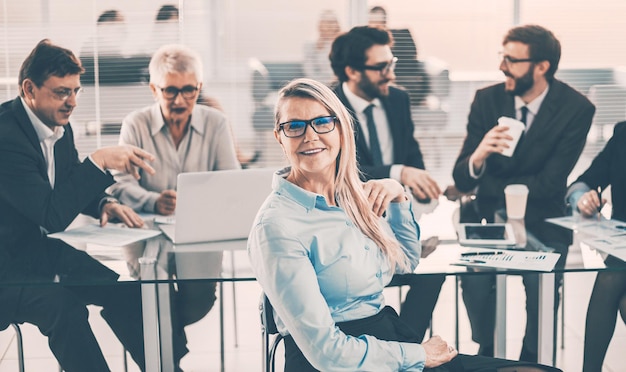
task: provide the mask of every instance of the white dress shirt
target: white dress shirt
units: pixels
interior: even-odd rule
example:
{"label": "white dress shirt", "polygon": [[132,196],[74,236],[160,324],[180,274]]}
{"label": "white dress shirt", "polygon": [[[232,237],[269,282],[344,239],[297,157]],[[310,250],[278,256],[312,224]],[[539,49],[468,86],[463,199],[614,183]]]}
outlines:
{"label": "white dress shirt", "polygon": [[358,96],[351,91],[346,82],[344,82],[342,87],[348,101],[355,111],[365,142],[369,145],[369,131],[367,127],[367,119],[364,110],[371,104],[375,104],[372,111],[374,120],[376,124],[377,131],[381,152],[383,164],[387,165],[391,165],[390,173],[389,177],[401,182],[401,172],[404,165],[398,164],[393,164],[393,156],[394,152],[393,141],[386,113],[380,100],[376,98],[370,102]]}

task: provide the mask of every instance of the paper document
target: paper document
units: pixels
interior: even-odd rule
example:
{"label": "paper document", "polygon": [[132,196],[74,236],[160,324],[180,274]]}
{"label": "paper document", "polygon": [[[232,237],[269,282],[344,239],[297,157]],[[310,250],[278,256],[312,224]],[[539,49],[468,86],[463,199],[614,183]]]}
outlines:
{"label": "paper document", "polygon": [[573,230],[594,236],[618,236],[626,233],[626,223],[618,220],[609,220],[605,219],[597,220],[593,218],[584,218],[579,215],[575,216],[569,216],[557,218],[552,218],[546,219],[547,222],[561,226],[571,230]]}
{"label": "paper document", "polygon": [[494,250],[482,248],[470,250],[463,252],[455,263],[453,261],[453,265],[506,269],[523,270],[548,272],[552,271],[560,256],[559,253],[540,252],[528,251],[500,250]]}
{"label": "paper document", "polygon": [[174,224],[176,223],[176,219],[175,216],[165,216],[159,215],[154,218],[154,222],[160,224]]}
{"label": "paper document", "polygon": [[613,220],[586,218],[579,215],[547,219],[545,221],[574,230],[580,233],[585,234],[590,237],[581,241],[592,248],[626,261],[626,222],[618,220]]}
{"label": "paper document", "polygon": [[173,215],[166,216],[158,214],[141,212],[143,213],[138,213],[139,216],[146,222],[154,222],[160,224],[175,224],[176,220],[175,216]]}
{"label": "paper document", "polygon": [[580,223],[585,221],[584,220],[581,216],[577,215],[575,216],[569,216],[554,218],[549,218],[545,221],[565,228],[572,230],[575,230]]}
{"label": "paper document", "polygon": [[622,235],[599,237],[583,240],[583,243],[591,247],[616,257],[626,262],[626,234],[622,234]]}
{"label": "paper document", "polygon": [[94,224],[88,224],[77,228],[48,235],[48,237],[62,240],[70,242],[76,242],[91,243],[100,245],[117,247],[124,246],[160,235],[162,231],[145,229],[121,227],[109,224],[104,227]]}

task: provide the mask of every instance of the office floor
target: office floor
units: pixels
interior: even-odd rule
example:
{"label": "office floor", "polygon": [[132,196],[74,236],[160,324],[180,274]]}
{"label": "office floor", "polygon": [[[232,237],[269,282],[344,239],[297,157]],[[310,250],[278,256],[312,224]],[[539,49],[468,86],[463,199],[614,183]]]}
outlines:
{"label": "office floor", "polygon": [[[261,290],[256,282],[236,283],[236,310],[238,345],[235,346],[233,299],[232,284],[224,283],[225,335],[225,372],[240,372],[261,371],[261,344],[258,302]],[[584,326],[586,310],[595,277],[595,273],[570,273],[565,275],[565,326],[564,349],[560,331],[560,310],[559,315],[559,337],[557,345],[557,366],[568,372],[581,371],[583,352]],[[181,362],[182,370],[201,372],[220,371],[219,330],[219,313],[217,305],[203,320],[187,328],[189,353]],[[511,276],[507,280],[507,358],[515,359],[519,356],[525,323],[524,294],[520,277]],[[49,349],[46,340],[33,325],[22,325],[24,337],[27,372],[58,371],[58,366]],[[443,287],[433,318],[433,330],[450,342],[454,342],[455,283],[454,277],[449,277]],[[113,372],[123,371],[122,347],[100,316],[97,308],[90,308],[90,322]],[[454,233],[449,223],[454,205],[443,200],[437,209],[423,218],[420,223],[424,238],[434,234],[448,239]],[[618,325],[605,361],[603,372],[626,372],[626,359],[623,354],[626,349],[626,326],[618,319]],[[18,370],[15,339],[12,329],[0,332],[0,372],[13,372]],[[474,354],[478,347],[472,342],[468,319],[462,301],[460,301],[460,352]],[[245,252],[237,252],[235,261],[237,273],[252,276]],[[398,309],[399,305],[398,288],[388,288],[385,292],[388,304]],[[581,260],[581,251],[574,249],[569,253],[568,260]],[[591,157],[585,157],[577,167],[585,169]],[[135,372],[139,369],[130,361],[129,371]]]}

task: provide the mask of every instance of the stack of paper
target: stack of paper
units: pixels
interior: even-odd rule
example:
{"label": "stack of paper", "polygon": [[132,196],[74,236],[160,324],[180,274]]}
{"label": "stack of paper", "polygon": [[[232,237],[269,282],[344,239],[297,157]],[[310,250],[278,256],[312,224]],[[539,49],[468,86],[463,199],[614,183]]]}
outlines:
{"label": "stack of paper", "polygon": [[626,261],[626,223],[618,220],[594,219],[586,219],[579,216],[569,216],[565,217],[547,219],[546,221],[591,236],[587,239],[583,239],[583,243],[591,247]]}
{"label": "stack of paper", "polygon": [[104,227],[94,224],[88,224],[77,228],[48,235],[48,237],[63,240],[69,243],[76,242],[98,244],[98,245],[118,247],[125,246],[139,241],[144,240],[160,235],[162,231],[154,230],[122,227],[108,224]]}
{"label": "stack of paper", "polygon": [[538,271],[549,272],[553,270],[560,256],[560,253],[506,250],[493,250],[481,248],[467,251],[462,254],[458,261],[453,263],[455,265],[504,269]]}

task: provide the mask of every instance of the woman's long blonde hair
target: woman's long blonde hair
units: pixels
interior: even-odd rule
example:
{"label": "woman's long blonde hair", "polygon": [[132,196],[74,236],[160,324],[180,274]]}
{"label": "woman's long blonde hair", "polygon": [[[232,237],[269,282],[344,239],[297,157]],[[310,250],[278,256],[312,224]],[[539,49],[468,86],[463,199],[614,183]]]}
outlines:
{"label": "woman's long blonde hair", "polygon": [[337,125],[341,128],[342,146],[338,156],[335,178],[335,188],[339,206],[344,209],[349,217],[364,234],[373,240],[389,259],[392,270],[397,266],[406,269],[409,265],[407,257],[401,248],[397,239],[386,232],[382,226],[382,221],[372,210],[365,194],[358,170],[356,156],[356,149],[352,118],[345,107],[338,98],[326,85],[311,79],[295,79],[279,91],[278,101],[275,108],[275,131],[279,132],[278,124],[280,120],[279,116],[280,108],[284,101],[290,98],[308,98],[316,101],[323,105],[329,112],[338,119]]}

